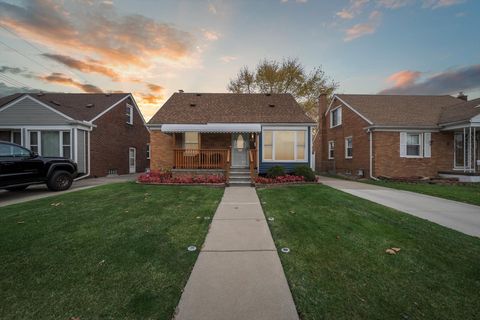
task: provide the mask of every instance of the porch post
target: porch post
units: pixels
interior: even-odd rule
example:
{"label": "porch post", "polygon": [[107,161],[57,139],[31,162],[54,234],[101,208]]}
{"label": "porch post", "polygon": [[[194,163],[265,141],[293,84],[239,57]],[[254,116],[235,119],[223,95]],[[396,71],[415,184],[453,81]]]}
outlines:
{"label": "porch post", "polygon": [[474,126],[473,131],[473,172],[475,173],[477,170],[477,165],[476,161],[477,161],[476,157],[477,155],[476,148],[478,141],[477,143],[476,134],[476,129]]}
{"label": "porch post", "polygon": [[468,167],[470,172],[472,169],[472,154],[471,156],[472,148],[472,129],[470,125],[469,129],[468,152]]}
{"label": "porch post", "polygon": [[464,126],[463,131],[463,146],[464,156],[464,160],[463,171],[466,172],[466,131]]}

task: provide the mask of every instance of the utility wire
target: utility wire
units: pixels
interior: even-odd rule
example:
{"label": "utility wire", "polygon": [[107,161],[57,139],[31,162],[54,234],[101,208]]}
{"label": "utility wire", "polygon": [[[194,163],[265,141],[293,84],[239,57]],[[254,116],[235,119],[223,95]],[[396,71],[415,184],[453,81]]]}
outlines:
{"label": "utility wire", "polygon": [[18,87],[27,87],[27,85],[12,78],[7,76],[6,74],[0,73],[0,80],[8,81],[9,83],[14,84]]}

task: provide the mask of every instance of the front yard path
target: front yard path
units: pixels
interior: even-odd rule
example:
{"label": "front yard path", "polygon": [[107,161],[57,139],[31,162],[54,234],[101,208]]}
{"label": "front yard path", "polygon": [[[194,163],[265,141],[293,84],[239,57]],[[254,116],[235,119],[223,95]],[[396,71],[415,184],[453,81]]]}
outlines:
{"label": "front yard path", "polygon": [[413,192],[393,189],[357,182],[327,177],[320,177],[320,182],[323,184],[364,199],[372,201],[394,209],[408,213],[469,235],[480,237],[480,206],[473,205],[417,193]]}
{"label": "front yard path", "polygon": [[199,255],[181,298],[177,311],[176,320],[192,319],[201,320],[227,319],[232,320],[272,320],[297,320],[298,316],[278,255],[257,195],[254,188],[240,187],[231,187],[226,189],[223,197],[214,217],[204,245]]}

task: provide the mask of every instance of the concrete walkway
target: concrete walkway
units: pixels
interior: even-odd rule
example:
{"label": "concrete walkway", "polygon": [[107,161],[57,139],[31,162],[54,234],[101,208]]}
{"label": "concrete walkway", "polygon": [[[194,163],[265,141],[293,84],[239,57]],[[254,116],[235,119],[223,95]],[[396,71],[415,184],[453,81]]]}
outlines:
{"label": "concrete walkway", "polygon": [[65,191],[57,192],[52,192],[44,185],[33,185],[22,191],[11,192],[6,190],[0,190],[0,207],[29,201],[71,192],[78,191],[98,186],[112,183],[134,181],[138,178],[139,174],[129,174],[123,175],[109,177],[93,178],[87,178],[76,181],[74,181],[70,189]]}
{"label": "concrete walkway", "polygon": [[470,235],[480,237],[480,207],[473,205],[463,203],[413,192],[405,191],[357,182],[324,177],[319,177],[321,183],[345,192],[386,206],[436,223],[441,225],[464,233]]}
{"label": "concrete walkway", "polygon": [[272,238],[255,189],[246,187],[227,187],[225,193],[214,217],[204,245],[200,253],[183,293],[174,318],[178,320],[263,320],[298,319],[296,309]]}

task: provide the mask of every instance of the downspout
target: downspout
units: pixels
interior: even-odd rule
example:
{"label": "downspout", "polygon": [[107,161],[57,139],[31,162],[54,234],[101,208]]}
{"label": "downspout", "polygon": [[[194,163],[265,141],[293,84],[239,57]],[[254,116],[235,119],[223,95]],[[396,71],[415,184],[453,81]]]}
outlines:
{"label": "downspout", "polygon": [[369,173],[369,177],[374,180],[378,181],[379,179],[373,176],[373,133],[371,129],[367,129],[367,131],[369,134]]}

